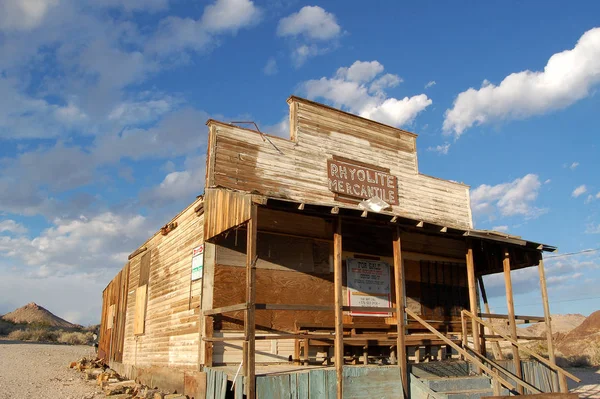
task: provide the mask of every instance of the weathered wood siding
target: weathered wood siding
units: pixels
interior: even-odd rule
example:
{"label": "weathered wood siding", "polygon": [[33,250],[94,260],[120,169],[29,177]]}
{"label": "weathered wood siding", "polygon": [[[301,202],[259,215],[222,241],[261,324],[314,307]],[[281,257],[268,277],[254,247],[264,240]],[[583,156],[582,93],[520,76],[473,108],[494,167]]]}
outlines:
{"label": "weathered wood siding", "polygon": [[204,204],[205,214],[204,228],[205,232],[205,239],[207,240],[233,227],[241,224],[250,219],[250,211],[251,195],[246,193],[238,192],[222,189],[206,188],[204,196],[205,200]]}
{"label": "weathered wood siding", "polygon": [[[140,367],[168,367],[197,368],[200,338],[200,300],[202,280],[191,282],[192,249],[202,244],[204,240],[203,236],[204,216],[194,211],[203,199],[198,199],[173,220],[178,226],[164,237],[159,231],[143,245],[148,248],[130,260],[130,268],[123,363]],[[134,334],[134,325],[136,318],[136,309],[144,308],[136,303],[137,298],[143,299],[144,295],[137,296],[140,280],[140,269],[142,257],[150,257],[150,264],[147,288],[143,333],[138,335]]]}
{"label": "weathered wood siding", "polygon": [[127,290],[129,271],[129,264],[126,265],[113,279],[108,285],[103,292],[103,299],[100,331],[99,338],[99,358],[104,359],[107,363],[111,360],[122,361],[124,344],[124,335],[126,315],[127,297]]}
{"label": "weathered wood siding", "polygon": [[257,132],[214,121],[209,122],[210,132],[207,177],[207,187],[222,187],[275,197],[291,199],[300,202],[339,205],[329,188],[327,172],[327,159],[338,156],[388,169],[398,179],[399,203],[393,207],[393,212],[401,216],[461,228],[472,228],[468,186],[420,174],[417,167],[416,138],[414,134],[387,126],[304,100],[292,98],[290,106],[294,141],[270,136],[268,141]]}

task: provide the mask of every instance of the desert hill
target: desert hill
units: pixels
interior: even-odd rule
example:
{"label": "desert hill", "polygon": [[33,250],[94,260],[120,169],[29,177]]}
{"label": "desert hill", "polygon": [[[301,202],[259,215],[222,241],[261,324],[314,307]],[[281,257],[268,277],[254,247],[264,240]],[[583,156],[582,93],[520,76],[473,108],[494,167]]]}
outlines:
{"label": "desert hill", "polygon": [[[567,333],[582,324],[586,318],[583,314],[553,314],[551,318],[551,325],[553,334],[560,333]],[[519,329],[519,335],[528,336],[533,336],[537,337],[541,336],[545,337],[546,331],[546,323],[542,322],[528,326],[528,327]]]}
{"label": "desert hill", "polygon": [[55,315],[46,309],[32,302],[24,306],[2,316],[2,319],[10,322],[22,324],[39,324],[52,327],[69,328],[78,328],[79,326],[71,323]]}
{"label": "desert hill", "polygon": [[600,363],[600,310],[593,313],[588,317],[577,327],[565,334],[556,334],[555,338],[557,350],[565,356],[587,356],[592,364],[596,364]]}

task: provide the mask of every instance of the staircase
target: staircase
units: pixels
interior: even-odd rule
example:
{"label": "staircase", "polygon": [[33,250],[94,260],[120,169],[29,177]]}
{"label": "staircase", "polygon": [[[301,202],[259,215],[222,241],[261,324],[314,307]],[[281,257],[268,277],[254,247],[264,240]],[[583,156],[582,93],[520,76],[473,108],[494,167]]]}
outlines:
{"label": "staircase", "polygon": [[459,361],[444,361],[411,365],[410,383],[411,399],[426,399],[430,398],[439,399],[477,399],[487,396],[493,396],[493,392],[490,378],[483,375],[476,375],[472,373],[467,362]]}

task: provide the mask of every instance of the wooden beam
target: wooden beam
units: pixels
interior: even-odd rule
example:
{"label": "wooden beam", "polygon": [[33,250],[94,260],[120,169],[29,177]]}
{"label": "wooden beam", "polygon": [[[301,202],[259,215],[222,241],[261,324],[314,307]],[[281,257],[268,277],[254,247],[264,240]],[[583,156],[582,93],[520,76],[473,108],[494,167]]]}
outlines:
{"label": "wooden beam", "polygon": [[442,227],[440,230],[440,232],[445,233],[447,232],[448,228],[446,227]]}
{"label": "wooden beam", "polygon": [[[528,324],[534,322],[545,322],[545,317],[534,316],[518,315],[514,315],[515,320],[518,320],[522,321],[522,324]],[[483,313],[479,313],[477,317],[492,319],[504,319],[509,320],[510,316],[503,314]]]}
{"label": "wooden beam", "polygon": [[402,262],[401,237],[399,228],[397,227],[394,233],[393,242],[394,278],[396,306],[397,330],[397,342],[396,342],[398,361],[403,389],[404,399],[408,398],[408,377],[405,338],[404,287],[404,270]]}
{"label": "wooden beam", "polygon": [[298,210],[304,210],[305,206],[305,205],[304,203],[300,203],[298,206]]}
{"label": "wooden beam", "polygon": [[[478,280],[483,302],[486,313],[491,313],[490,310],[486,292],[482,276],[478,276]],[[502,352],[500,346],[498,342],[492,342],[492,351],[496,360],[503,360]]]}
{"label": "wooden beam", "polygon": [[217,308],[204,310],[203,313],[204,316],[211,316],[218,315],[224,313],[233,312],[243,310],[247,310],[248,308],[248,304],[244,303],[240,303],[242,304],[238,304]]}
{"label": "wooden beam", "polygon": [[[468,281],[469,301],[471,313],[477,314],[478,310],[478,302],[475,279],[474,261],[473,254],[472,241],[467,239],[467,252],[466,256],[467,272]],[[477,323],[475,320],[471,320],[472,332],[474,348],[477,353],[481,353],[481,349]],[[476,372],[480,373],[479,368]]]}
{"label": "wooden beam", "polygon": [[246,273],[246,302],[248,306],[245,312],[244,329],[245,344],[244,347],[244,374],[246,378],[246,395],[248,399],[255,399],[256,394],[255,389],[255,315],[256,293],[256,263],[257,259],[256,252],[257,228],[257,204],[251,204],[250,214],[250,218],[247,223]]}
{"label": "wooden beam", "polygon": [[[552,363],[556,364],[556,359],[554,351],[552,334],[551,317],[545,274],[544,263],[540,254],[540,259],[538,265],[540,283],[544,313],[546,328],[546,334],[549,358]],[[558,381],[561,393],[569,393],[566,377],[564,374],[558,374]],[[556,384],[556,382],[553,377],[553,384]]]}
{"label": "wooden beam", "polygon": [[422,228],[424,226],[424,222],[422,221],[421,221],[417,223],[416,227]]}
{"label": "wooden beam", "polygon": [[367,210],[363,210],[363,213],[362,211],[361,216],[362,218],[366,218],[368,216],[368,212]]}
{"label": "wooden beam", "polygon": [[337,206],[333,207],[331,210],[331,214],[333,214],[337,215],[339,212],[339,207]]}
{"label": "wooden beam", "polygon": [[342,241],[341,218],[337,218],[334,235],[334,267],[335,319],[335,335],[334,352],[337,383],[337,399],[343,399],[343,357],[344,353],[343,334],[343,300],[342,277]]}
{"label": "wooden beam", "polygon": [[[516,325],[514,307],[513,291],[512,287],[510,263],[510,255],[507,249],[505,247],[504,252],[503,267],[506,292],[506,296],[511,336],[515,341],[518,339]],[[515,374],[522,379],[522,370],[519,352],[519,348],[513,345],[513,360],[515,368]],[[524,394],[523,387],[517,387],[520,394]]]}
{"label": "wooden beam", "polygon": [[131,253],[128,257],[128,260],[130,260],[134,258],[136,256],[147,250],[147,248],[148,247],[144,246]]}
{"label": "wooden beam", "polygon": [[393,216],[391,220],[389,221],[392,223],[396,223],[398,219],[398,218],[397,216]]}

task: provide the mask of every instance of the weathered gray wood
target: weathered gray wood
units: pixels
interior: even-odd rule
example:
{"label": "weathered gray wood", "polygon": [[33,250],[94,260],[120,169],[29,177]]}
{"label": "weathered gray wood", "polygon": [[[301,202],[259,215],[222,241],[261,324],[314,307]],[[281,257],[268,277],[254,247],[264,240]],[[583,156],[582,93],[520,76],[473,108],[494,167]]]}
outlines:
{"label": "weathered gray wood", "polygon": [[[556,359],[554,350],[551,321],[551,317],[546,281],[543,258],[539,260],[538,268],[544,313],[544,317],[549,358],[552,363],[556,363]],[[558,381],[561,392],[568,393],[568,387],[566,377],[564,374],[559,374]],[[554,386],[555,381],[553,381]]]}
{"label": "weathered gray wood", "polygon": [[[505,287],[506,289],[506,296],[509,320],[509,324],[511,336],[515,341],[518,339],[516,326],[513,294],[510,264],[510,256],[509,251],[505,248],[503,263]],[[522,379],[522,372],[519,352],[519,348],[515,346],[512,347],[513,355],[513,361],[515,365],[516,375]],[[521,396],[524,392],[522,387],[518,386],[517,388]],[[474,315],[476,311],[471,310]],[[475,324],[475,319],[472,320]]]}
{"label": "weathered gray wood", "polygon": [[397,339],[396,346],[398,353],[398,363],[403,389],[403,397],[408,399],[409,393],[407,361],[405,339],[405,317],[404,310],[405,306],[404,299],[404,268],[402,262],[402,254],[400,232],[399,228],[397,227],[394,234],[393,245],[394,273],[394,279],[396,302],[397,334]]}
{"label": "weathered gray wood", "polygon": [[246,393],[247,399],[255,399],[255,385],[256,381],[255,374],[255,314],[256,292],[256,250],[257,228],[258,221],[257,218],[257,205],[252,203],[250,211],[250,217],[247,223],[246,274],[246,303],[249,305],[245,312],[244,328],[245,344],[246,351],[244,358],[244,375],[246,378]]}
{"label": "weathered gray wood", "polygon": [[335,359],[335,365],[337,377],[337,399],[343,399],[343,353],[344,349],[343,336],[343,299],[342,276],[342,242],[341,219],[338,217],[334,237],[334,289],[335,295],[334,299],[335,303],[335,343],[334,347]]}

